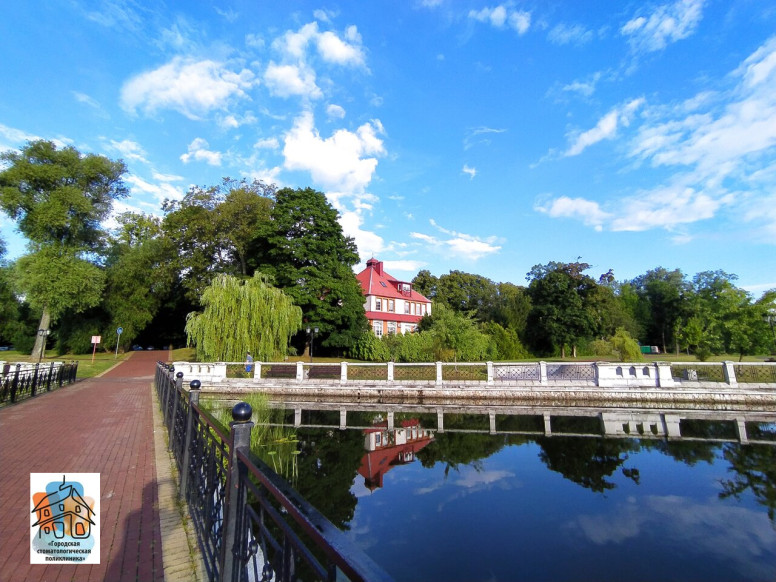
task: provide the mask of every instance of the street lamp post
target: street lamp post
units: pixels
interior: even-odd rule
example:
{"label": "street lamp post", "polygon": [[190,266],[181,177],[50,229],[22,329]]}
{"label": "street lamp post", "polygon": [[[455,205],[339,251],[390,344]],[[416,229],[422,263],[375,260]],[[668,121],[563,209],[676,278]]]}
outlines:
{"label": "street lamp post", "polygon": [[313,358],[313,346],[315,334],[318,333],[319,329],[318,327],[311,328],[307,326],[306,331],[310,339],[310,361],[312,364]]}

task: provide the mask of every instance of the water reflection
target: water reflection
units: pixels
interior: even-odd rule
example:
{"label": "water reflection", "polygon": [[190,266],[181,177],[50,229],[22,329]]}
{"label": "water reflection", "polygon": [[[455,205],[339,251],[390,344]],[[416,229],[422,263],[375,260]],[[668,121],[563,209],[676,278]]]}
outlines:
{"label": "water reflection", "polygon": [[371,491],[382,487],[385,474],[396,466],[405,465],[414,461],[418,452],[428,445],[434,438],[432,431],[424,429],[417,419],[402,420],[400,428],[389,429],[387,421],[375,420],[372,428],[364,429],[364,448],[366,452],[362,459],[358,472],[364,479],[364,485]]}
{"label": "water reflection", "polygon": [[302,410],[298,403],[286,403],[286,421],[295,427],[299,442],[297,489],[399,580],[620,580],[624,578],[682,580],[773,580],[776,576],[776,413],[765,411],[640,410],[443,408],[381,409],[363,407]]}

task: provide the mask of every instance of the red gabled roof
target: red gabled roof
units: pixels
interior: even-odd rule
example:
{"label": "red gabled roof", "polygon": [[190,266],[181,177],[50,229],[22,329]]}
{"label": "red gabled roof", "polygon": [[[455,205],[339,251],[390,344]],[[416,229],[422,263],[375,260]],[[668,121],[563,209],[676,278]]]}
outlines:
{"label": "red gabled roof", "polygon": [[372,295],[381,297],[401,299],[412,301],[427,303],[431,303],[431,301],[421,294],[412,289],[408,292],[399,291],[398,285],[403,284],[411,287],[411,283],[398,280],[383,270],[383,263],[373,258],[367,261],[367,267],[356,276],[366,297]]}

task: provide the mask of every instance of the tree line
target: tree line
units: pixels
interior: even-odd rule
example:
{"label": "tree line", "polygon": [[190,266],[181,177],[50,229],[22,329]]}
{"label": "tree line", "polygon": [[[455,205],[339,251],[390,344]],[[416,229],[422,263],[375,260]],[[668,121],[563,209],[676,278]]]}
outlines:
{"label": "tree line", "polygon": [[124,163],[39,139],[18,150],[0,153],[0,206],[29,241],[27,253],[12,262],[2,260],[6,248],[0,239],[0,343],[39,355],[47,342],[61,354],[91,352],[91,336],[102,336],[105,349],[127,349],[134,344],[158,346],[196,344],[202,358],[237,361],[250,349],[263,360],[307,349],[312,338],[306,328],[316,327],[315,354],[401,361],[512,359],[534,356],[581,355],[639,357],[638,342],[668,351],[688,351],[703,359],[715,353],[767,353],[775,348],[768,316],[774,313],[776,289],[757,299],[735,285],[736,276],[719,271],[700,273],[690,280],[680,271],[659,267],[630,281],[617,282],[611,270],[596,278],[589,274],[590,265],[582,262],[537,264],[526,276],[527,285],[494,282],[479,275],[455,271],[437,277],[424,269],[412,280],[415,289],[433,301],[432,315],[424,318],[417,333],[376,339],[367,326],[362,292],[352,268],[360,261],[354,240],[343,234],[336,212],[323,193],[310,189],[277,188],[258,180],[224,178],[217,186],[194,186],[179,200],[165,200],[161,217],[132,211],[119,214],[110,229],[104,227],[114,202],[127,196]]}

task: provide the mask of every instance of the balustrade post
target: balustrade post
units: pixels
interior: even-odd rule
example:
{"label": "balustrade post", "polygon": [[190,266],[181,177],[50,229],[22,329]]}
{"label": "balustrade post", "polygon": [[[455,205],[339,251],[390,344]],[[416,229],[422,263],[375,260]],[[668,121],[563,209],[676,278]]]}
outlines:
{"label": "balustrade post", "polygon": [[240,540],[242,532],[238,534],[239,528],[244,527],[241,523],[241,516],[244,515],[247,494],[245,488],[240,485],[242,468],[237,456],[238,451],[248,453],[250,449],[250,440],[251,430],[254,425],[251,421],[252,409],[248,403],[240,402],[232,410],[233,421],[231,427],[229,453],[229,465],[227,478],[220,562],[221,582],[232,582],[240,579],[239,570],[241,566],[240,551]]}
{"label": "balustrade post", "polygon": [[303,381],[304,375],[304,371],[303,362],[299,361],[296,364],[296,380],[299,382]]}
{"label": "balustrade post", "polygon": [[342,362],[341,364],[340,381],[342,383],[347,382],[348,372],[348,366],[347,362]]}
{"label": "balustrade post", "polygon": [[182,384],[184,375],[183,372],[177,372],[176,375],[175,387],[173,395],[173,401],[172,414],[168,428],[168,451],[174,451],[175,427],[177,415],[177,411],[181,395]]}
{"label": "balustrade post", "polygon": [[387,364],[387,379],[390,383],[394,380],[394,362],[390,360]]}
{"label": "balustrade post", "polygon": [[183,451],[183,456],[181,462],[181,471],[180,480],[179,499],[183,501],[186,499],[193,435],[193,428],[196,417],[195,406],[198,406],[200,393],[201,382],[196,379],[190,382],[189,403],[185,436]]}
{"label": "balustrade post", "polygon": [[487,384],[491,386],[494,382],[494,371],[493,362],[491,361],[486,362],[487,368]]}
{"label": "balustrade post", "polygon": [[733,386],[737,386],[737,379],[735,374],[734,363],[731,361],[723,361],[723,368],[725,381],[728,385]]}
{"label": "balustrade post", "polygon": [[549,384],[548,383],[547,362],[541,361],[539,362],[540,372],[540,384],[543,385]]}
{"label": "balustrade post", "polygon": [[443,379],[442,368],[442,362],[436,362],[436,383],[437,385],[442,384]]}

